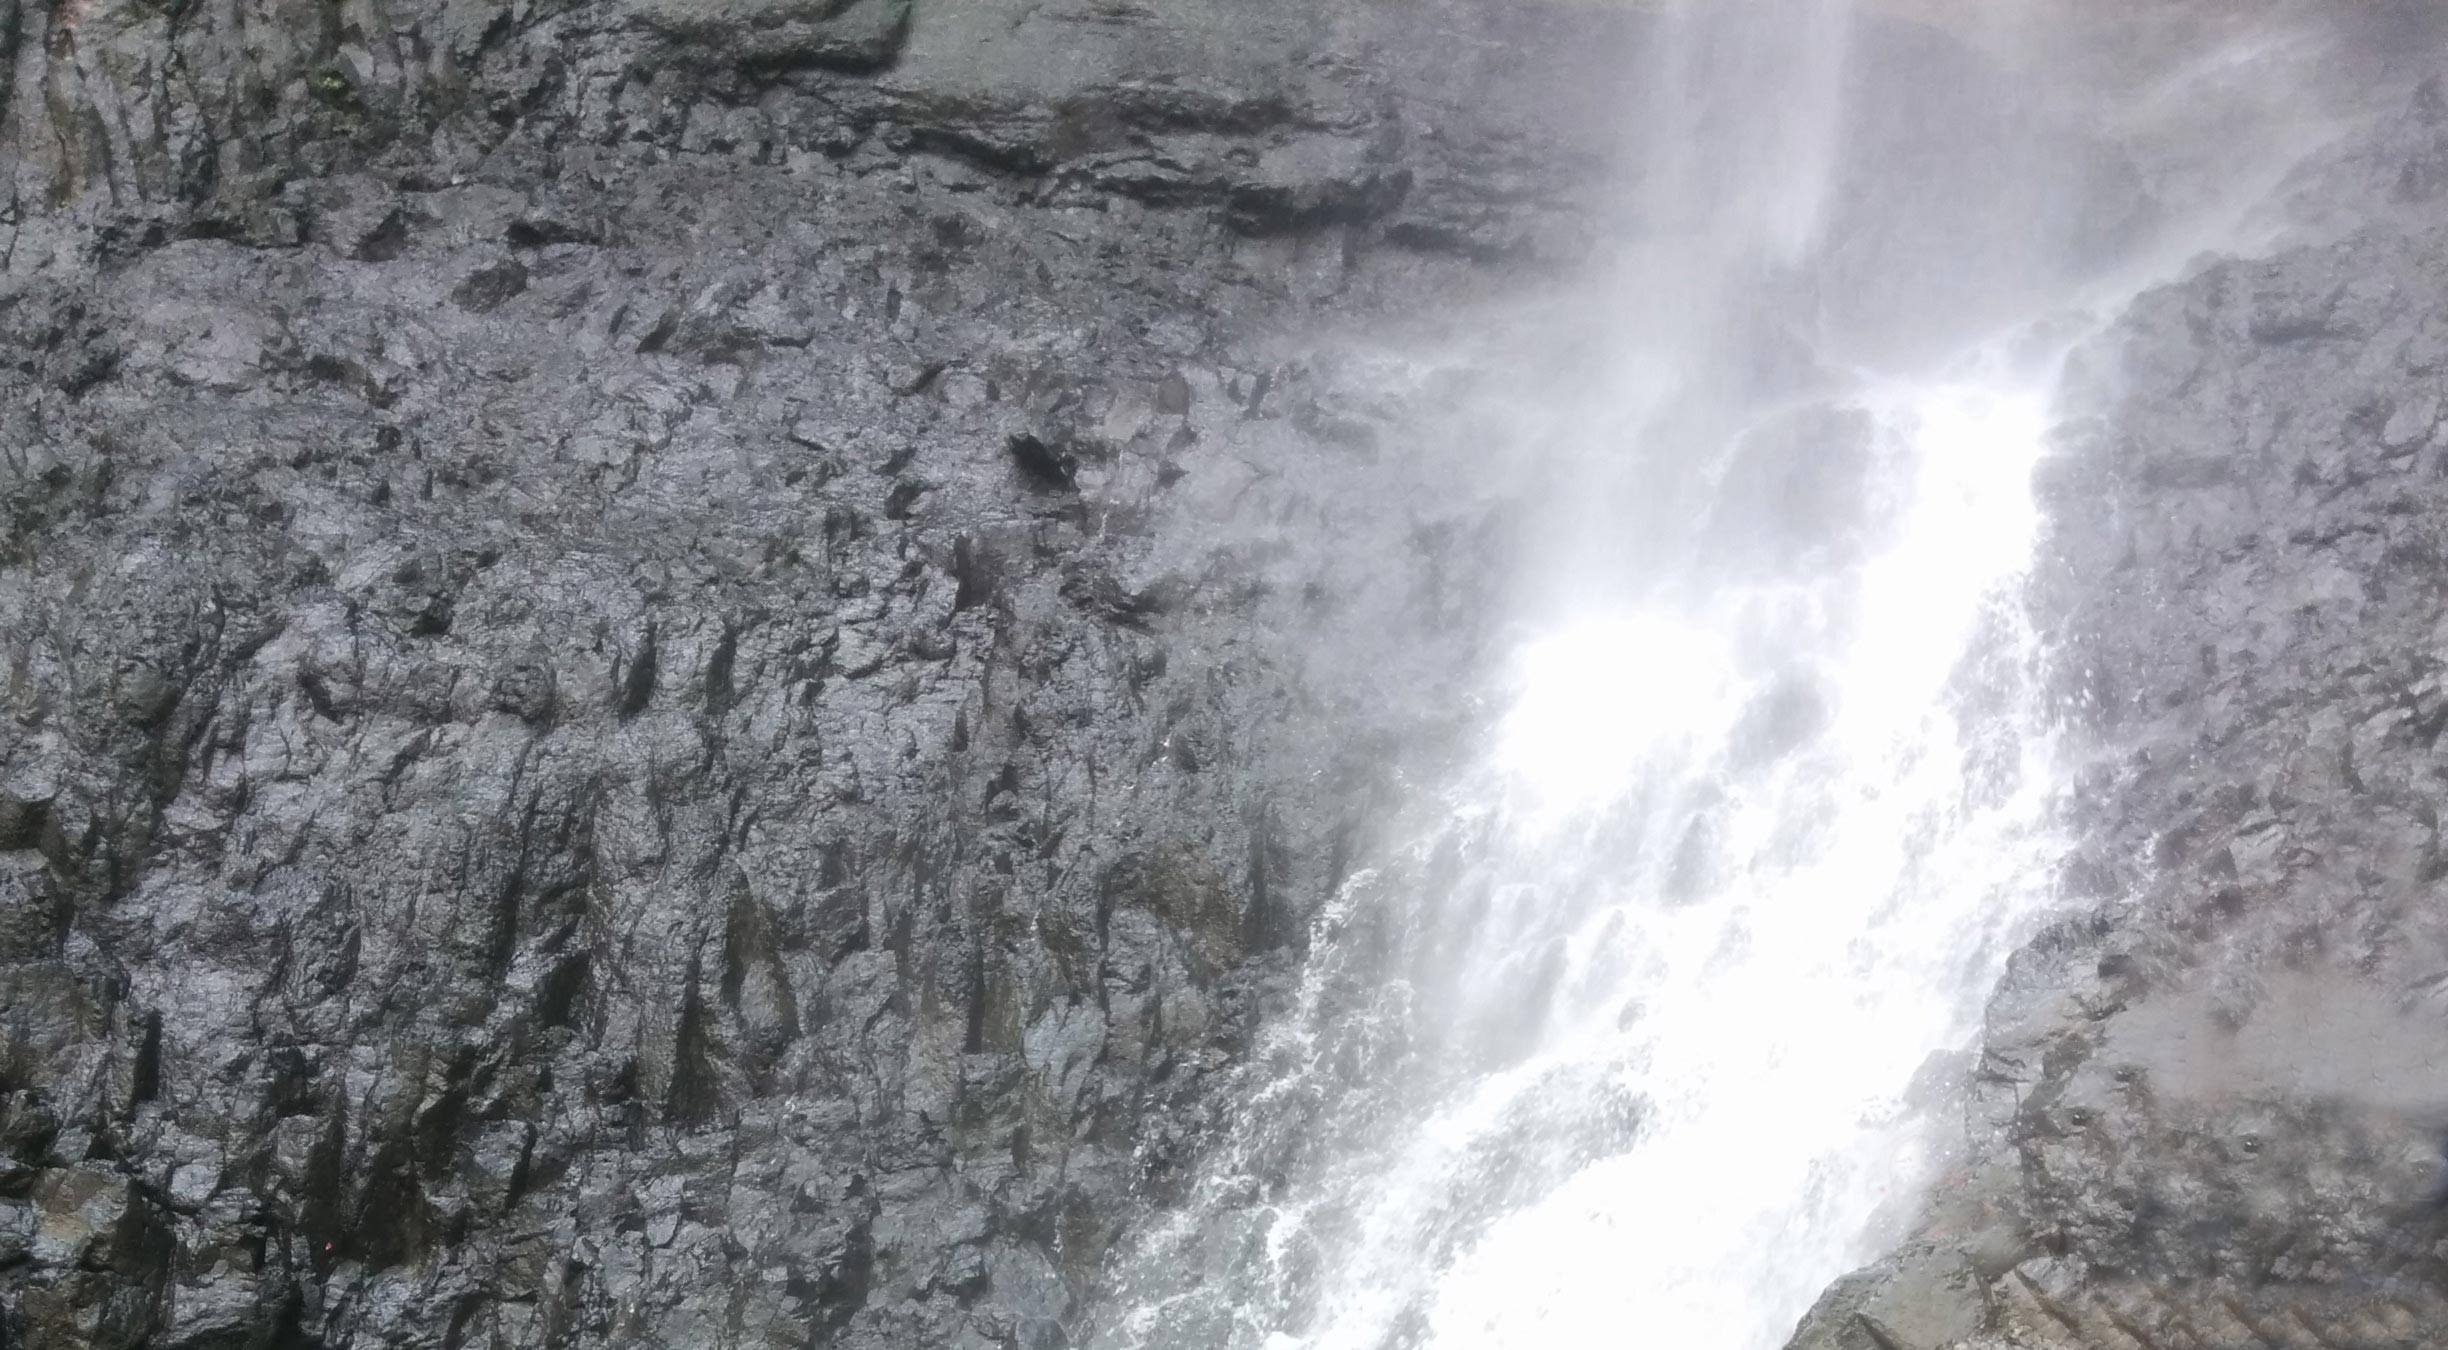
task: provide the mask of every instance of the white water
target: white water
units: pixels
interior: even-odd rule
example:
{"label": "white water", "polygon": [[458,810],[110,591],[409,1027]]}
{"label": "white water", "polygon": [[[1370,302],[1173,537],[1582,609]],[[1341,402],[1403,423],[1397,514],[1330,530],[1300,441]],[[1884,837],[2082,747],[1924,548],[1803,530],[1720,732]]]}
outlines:
{"label": "white water", "polygon": [[[1687,6],[1636,69],[1651,166],[1627,207],[1640,224],[1611,285],[1602,377],[1584,390],[1550,391],[1523,452],[1557,489],[1540,550],[1524,562],[1522,621],[1480,763],[1421,810],[1414,846],[1346,884],[1317,921],[1298,1003],[1261,1046],[1249,1100],[1187,1202],[1122,1260],[1098,1345],[1269,1350],[1775,1349],[1829,1282],[1870,1257],[1935,1175],[1946,1056],[1969,1049],[2007,954],[2048,909],[2057,770],[2023,592],[2041,525],[2032,495],[2065,353],[2133,288],[2105,282],[2005,322],[1975,321],[1902,368],[1864,369],[1825,340],[1813,261],[1850,178],[1846,66],[1859,44],[1841,0]],[[1806,377],[1761,381],[1760,349],[1798,334],[1813,353]],[[1985,249],[2046,275],[2049,240]]]}
{"label": "white water", "polygon": [[[1868,1254],[1861,1245],[1880,1207],[1915,1194],[1929,1167],[1923,1123],[1900,1104],[1931,1052],[1964,1044],[2011,938],[2047,899],[2047,741],[2028,709],[2032,646],[2012,603],[2036,528],[2028,485],[2045,429],[2045,389],[1994,378],[1863,390],[1907,502],[1892,544],[1851,574],[1712,597],[1703,614],[1591,617],[1531,641],[1496,751],[1509,824],[1500,866],[1522,878],[1518,904],[1542,908],[1552,891],[1576,896],[1533,927],[1564,934],[1567,957],[1538,1054],[1428,1124],[1428,1147],[1450,1149],[1456,1121],[1497,1116],[1562,1068],[1644,1103],[1637,1137],[1491,1224],[1436,1284],[1426,1345],[1773,1346],[1832,1277]],[[1576,822],[1632,798],[1663,802],[1665,817],[1638,833],[1670,839],[1692,784],[1716,784],[1702,897],[1674,904],[1639,864]],[[1767,769],[1729,768],[1739,718],[1794,648],[1813,653],[1828,722],[1813,746]],[[1965,716],[1958,667],[1976,652],[1994,667],[1996,716]],[[1640,669],[1663,651],[1687,654],[1674,677],[1609,688],[1591,671]],[[1315,1345],[1378,1345],[1375,1329],[1330,1323]],[[1677,791],[1645,793],[1641,779],[1673,781]],[[1628,1021],[1617,1010],[1628,991],[1640,1007]]]}
{"label": "white water", "polygon": [[[1259,1212],[1251,1248],[1274,1272],[1234,1298],[1230,1343],[1354,1350],[1380,1347],[1773,1346],[1827,1282],[1859,1260],[1880,1207],[1914,1196],[1930,1165],[1924,1121],[1901,1102],[1933,1051],[1965,1044],[2011,939],[2047,899],[2047,740],[2028,713],[2033,652],[2012,600],[2037,526],[2027,483],[2045,431],[2045,378],[1974,370],[1953,381],[1865,386],[1855,396],[1878,430],[1877,458],[1903,498],[1889,543],[1852,569],[1581,614],[1525,638],[1486,765],[1451,800],[1407,867],[1355,878],[1319,929],[1329,950],[1369,911],[1398,908],[1418,957],[1361,1010],[1338,1002],[1351,971],[1331,953],[1312,962],[1302,1011],[1275,1036],[1276,1098],[1331,1093],[1355,1042],[1372,1043],[1389,1077],[1418,1076],[1381,1118],[1304,1123],[1341,1156],[1306,1188]],[[1792,684],[1794,653],[1808,653],[1825,722],[1810,743],[1768,764],[1745,746],[1746,717]],[[1128,1339],[1150,1345],[1203,1344],[1196,1288],[1143,1306]],[[1420,877],[1442,871],[1455,878],[1422,905]]]}

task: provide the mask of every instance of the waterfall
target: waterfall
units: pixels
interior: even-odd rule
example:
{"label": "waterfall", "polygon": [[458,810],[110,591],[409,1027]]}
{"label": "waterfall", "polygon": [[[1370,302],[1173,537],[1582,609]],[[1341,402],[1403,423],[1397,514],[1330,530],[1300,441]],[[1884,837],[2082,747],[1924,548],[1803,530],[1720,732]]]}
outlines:
{"label": "waterfall", "polygon": [[2108,264],[2143,252],[2114,163],[1984,83],[1990,67],[1955,39],[1833,0],[1761,0],[1664,8],[1624,70],[1634,164],[1617,251],[1574,301],[1578,360],[1520,392],[1525,493],[1543,504],[1516,585],[1510,647],[1476,765],[1415,805],[1409,844],[1348,881],[1319,915],[1296,1002],[1258,1047],[1247,1095],[1188,1197],[1119,1260],[1094,1345],[1292,1350],[1618,1346],[1679,1350],[1774,1350],[1827,1283],[1874,1254],[1942,1165],[1936,1127],[2007,955],[2049,910],[2059,767],[2022,592],[2041,527],[2032,492],[2067,351],[2134,287]]}

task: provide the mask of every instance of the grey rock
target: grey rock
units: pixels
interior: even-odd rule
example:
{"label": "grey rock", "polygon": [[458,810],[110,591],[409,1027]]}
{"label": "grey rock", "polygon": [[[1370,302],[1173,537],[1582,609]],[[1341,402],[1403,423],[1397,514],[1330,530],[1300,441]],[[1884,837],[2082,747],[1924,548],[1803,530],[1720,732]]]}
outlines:
{"label": "grey rock", "polygon": [[[1621,16],[1440,0],[1453,43],[1403,5],[987,5],[653,0],[571,8],[443,2],[174,14],[127,0],[5,10],[0,68],[44,72],[0,113],[0,344],[0,1009],[0,1340],[23,1346],[1064,1345],[1108,1246],[1194,1149],[1201,1087],[1236,1060],[1396,777],[1451,742],[1405,681],[1469,670],[1484,632],[1426,567],[1407,511],[1351,512],[1380,496],[1459,514],[1439,462],[1360,463],[1342,423],[1293,416],[1370,377],[1287,335],[1472,294],[1516,240],[1586,237],[1601,126],[1539,75]],[[1281,548],[1283,522],[1341,515],[1321,547]],[[1349,667],[1313,659],[1329,626],[1367,634]]]}
{"label": "grey rock", "polygon": [[[1617,192],[1622,61],[1644,8],[1461,0],[1162,4],[691,0],[529,7],[478,0],[196,9],[89,0],[0,10],[0,69],[40,74],[0,111],[0,680],[0,1341],[28,1346],[1066,1345],[1115,1234],[1176,1187],[1326,897],[1370,851],[1397,784],[1434,777],[1493,624],[1506,519],[1429,393],[1389,397],[1366,365],[1287,334],[1444,310],[1586,255]],[[2274,963],[2425,1004],[2436,827],[2421,761],[2439,725],[2429,623],[2440,332],[2433,91],[2362,149],[2307,170],[2299,251],[2212,267],[2141,307],[2117,336],[2138,389],[2057,486],[2114,510],[2067,514],[2048,602],[2082,642],[2108,768],[2091,869],[2120,904],[2020,962],[1972,1087],[1990,1156],[1963,1228],[1827,1306],[1837,1334],[1923,1339],[2276,1303],[2429,1316],[2417,1235],[2386,1208],[2431,1182],[2404,1100],[2252,1080],[2241,1109],[2135,1085],[2183,1078],[2163,1035],[2096,1026],[2147,999],[2218,1028],[2270,1017]],[[1936,248],[1971,275],[1984,221],[1911,196],[1840,204],[1865,279],[1884,248]],[[1844,459],[1800,465],[1767,449],[1748,509],[1842,539],[1860,528]],[[2131,176],[2106,162],[2059,226],[2117,234],[2149,216]],[[2046,160],[2096,149],[2013,106],[1965,125]],[[1986,68],[1925,32],[1879,27],[1953,76],[1930,106],[1959,110]],[[1762,756],[1806,741],[1815,718],[1804,679],[1755,728]],[[1913,304],[1865,285],[1830,297],[1865,329],[1910,327]],[[1928,117],[1876,130],[1900,159],[1964,152]],[[2396,1278],[2379,1302],[2340,1270]]]}

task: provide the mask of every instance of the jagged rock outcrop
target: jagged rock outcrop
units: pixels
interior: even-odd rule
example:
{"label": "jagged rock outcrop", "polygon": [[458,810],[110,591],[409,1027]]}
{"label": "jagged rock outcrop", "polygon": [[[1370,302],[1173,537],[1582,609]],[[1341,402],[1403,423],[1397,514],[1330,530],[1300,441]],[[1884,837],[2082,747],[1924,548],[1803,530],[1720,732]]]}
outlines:
{"label": "jagged rock outcrop", "polygon": [[2448,1214],[2439,1205],[2448,1125],[2448,927],[2442,927],[2440,809],[2442,511],[2448,508],[2448,187],[2448,109],[2436,74],[2375,128],[2307,164],[2281,192],[2296,241],[2264,258],[2208,260],[2146,297],[2077,359],[2072,420],[2042,483],[2053,521],[2036,603],[2063,643],[2058,665],[2071,722],[2091,755],[2073,812],[2067,891],[2079,910],[2026,949],[1991,1007],[1954,1170],[1901,1251],[1832,1289],[1792,1342],[1807,1350],[2064,1347],[2177,1350],[2312,1346],[2417,1349],[2448,1341]]}
{"label": "jagged rock outcrop", "polygon": [[13,166],[0,225],[0,680],[0,1343],[30,1346],[1059,1345],[1107,1240],[1174,1167],[1202,1078],[1234,1055],[1313,906],[1361,852],[1392,775],[1436,740],[1394,678],[1465,666],[1485,570],[1420,566],[1464,504],[1447,483],[1396,510],[1371,496],[1448,472],[1430,445],[1388,470],[1396,416],[1349,360],[1286,333],[1478,286],[1483,262],[1568,254],[1587,233],[1585,182],[1606,144],[1566,103],[1612,14],[1497,6],[778,3],[155,5],[136,0],[12,1],[0,15],[0,159]]}
{"label": "jagged rock outcrop", "polygon": [[[1463,397],[1318,338],[1345,320],[1427,310],[1585,251],[1611,209],[1630,6],[1471,0],[1134,4],[1092,0],[345,0],[317,4],[0,1],[0,1183],[0,1343],[33,1347],[1064,1345],[1112,1235],[1170,1187],[1324,895],[1363,857],[1405,771],[1430,779],[1500,585],[1504,514],[1475,498]],[[2105,745],[2079,874],[2102,905],[2030,949],[1994,1010],[1962,1173],[1905,1252],[1832,1293],[1803,1344],[2419,1344],[2439,1326],[2434,1069],[2421,1033],[2448,944],[2425,902],[2438,880],[2435,506],[2441,488],[2442,115],[2436,86],[2296,192],[2309,243],[2267,261],[2216,263],[2145,302],[2101,350],[2097,418],[2069,449],[2046,609],[2083,655],[2066,668]],[[2028,137],[2004,101],[1975,124],[1902,118],[1898,156],[2016,151],[2090,174],[2050,228],[2106,248],[2136,226],[2132,174],[2087,141]],[[1975,202],[1846,196],[1828,303],[1902,330],[1915,297],[1875,292],[1895,248],[1978,250]],[[2304,1040],[2358,1043],[2387,1081],[2276,1079]]]}

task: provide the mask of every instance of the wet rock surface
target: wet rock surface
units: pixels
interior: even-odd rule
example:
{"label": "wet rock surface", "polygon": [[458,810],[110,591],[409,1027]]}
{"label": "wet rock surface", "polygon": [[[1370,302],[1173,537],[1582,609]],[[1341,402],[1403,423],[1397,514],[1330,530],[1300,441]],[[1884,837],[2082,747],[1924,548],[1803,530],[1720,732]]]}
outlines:
{"label": "wet rock surface", "polygon": [[2053,526],[2036,587],[2041,618],[2062,634],[2058,673],[2076,738],[2092,758],[2077,784],[2065,920],[2023,951],[1989,1010],[1985,1049],[1965,1078],[1952,1169],[1900,1251],[1829,1291],[1792,1343],[1813,1350],[1935,1350],[1939,1347],[2429,1347],[2448,1339],[2448,1214],[2439,1206],[2448,1124],[2448,939],[2440,898],[2442,520],[2448,501],[2448,242],[2438,165],[2448,122],[2434,77],[2374,128],[2306,165],[2283,192],[2297,241],[2263,258],[2208,261],[2144,299],[2077,358],[2072,412],[2042,484]]}
{"label": "wet rock surface", "polygon": [[1440,699],[1394,681],[1468,669],[1486,569],[1422,562],[1477,513],[1428,438],[1401,433],[1364,361],[1284,336],[1483,287],[1487,264],[1578,248],[1593,139],[1546,76],[1613,18],[1479,6],[776,4],[164,6],[83,0],[5,10],[0,303],[0,680],[0,1344],[51,1347],[626,1345],[1061,1346],[1108,1240],[1171,1175],[1208,1075],[1232,1060],[1407,759],[1436,754]]}
{"label": "wet rock surface", "polygon": [[[0,1343],[30,1346],[1067,1345],[1113,1235],[1171,1191],[1326,894],[1368,855],[1402,781],[1432,779],[1511,552],[1454,391],[1309,335],[1485,294],[1590,248],[1620,127],[1623,6],[678,1],[190,6],[63,0],[0,8],[0,711]],[[2043,612],[2071,634],[2066,693],[2110,755],[2089,781],[2076,879],[2090,908],[2027,950],[1993,1008],[1959,1171],[1903,1252],[1832,1291],[1800,1345],[2433,1345],[2448,1321],[2435,1196],[2448,1091],[2440,1078],[2437,604],[2448,412],[2448,141],[2437,86],[2298,184],[2299,248],[2207,267],[2149,299],[2093,353],[2095,417],[2069,434]],[[1845,493],[1844,464],[1788,472],[1765,442],[1741,509],[1774,522]],[[1909,237],[1870,199],[1842,203],[1865,247],[1976,247],[1981,220],[1924,214]],[[1809,735],[1820,712],[1802,687],[1755,719],[1761,755]],[[2070,211],[2062,232],[2107,247],[2135,224],[2124,208]],[[1925,119],[1892,131],[1902,156],[1964,152]],[[2091,201],[2135,194],[2123,165],[2101,164]]]}

